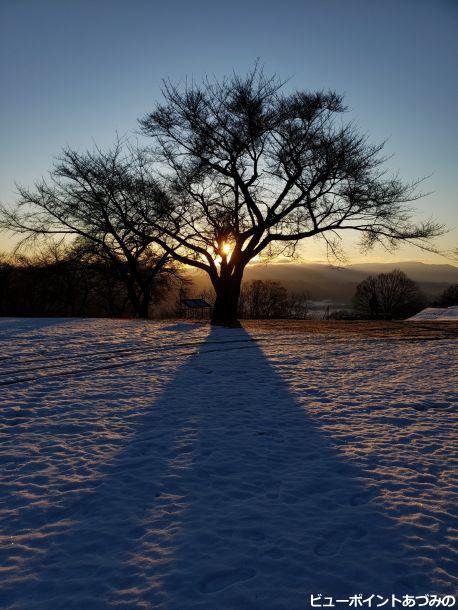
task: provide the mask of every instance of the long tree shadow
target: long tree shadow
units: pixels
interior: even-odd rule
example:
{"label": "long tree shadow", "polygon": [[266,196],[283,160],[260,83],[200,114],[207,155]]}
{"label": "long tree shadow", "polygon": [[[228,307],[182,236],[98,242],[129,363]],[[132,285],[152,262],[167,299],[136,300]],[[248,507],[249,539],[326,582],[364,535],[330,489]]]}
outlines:
{"label": "long tree shadow", "polygon": [[[62,518],[62,532],[41,555],[39,565],[27,567],[21,580],[4,588],[4,599],[18,608],[161,608],[169,610],[196,610],[301,609],[310,607],[310,594],[342,597],[361,592],[366,594],[417,593],[431,592],[430,570],[405,543],[403,530],[385,514],[383,505],[374,505],[363,483],[364,473],[342,457],[291,394],[285,381],[276,373],[256,343],[229,345],[204,344],[199,352],[187,360],[116,457],[100,469],[100,481],[59,514],[50,516],[57,526]],[[206,340],[250,338],[244,329],[213,329]]]}

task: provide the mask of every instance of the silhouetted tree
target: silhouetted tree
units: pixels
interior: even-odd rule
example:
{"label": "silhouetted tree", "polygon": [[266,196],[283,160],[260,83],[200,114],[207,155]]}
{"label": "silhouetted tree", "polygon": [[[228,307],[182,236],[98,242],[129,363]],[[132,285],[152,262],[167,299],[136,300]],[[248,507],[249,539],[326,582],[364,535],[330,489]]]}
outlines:
{"label": "silhouetted tree", "polygon": [[8,291],[8,287],[14,270],[12,265],[7,256],[0,253],[0,315],[7,315],[5,304],[5,300],[4,295],[6,295]]}
{"label": "silhouetted tree", "polygon": [[302,319],[306,318],[308,311],[308,305],[309,297],[307,293],[291,293],[280,283],[276,281],[266,280],[254,280],[242,284],[239,302],[239,309],[238,314],[240,318],[251,319],[297,318]]}
{"label": "silhouetted tree", "polygon": [[242,318],[256,319],[269,318],[282,318],[287,316],[288,296],[287,290],[278,282],[272,281],[253,280],[253,281],[242,284],[239,302],[239,316]]}
{"label": "silhouetted tree", "polygon": [[416,283],[399,270],[393,270],[392,272],[375,276],[370,276],[361,282],[357,287],[353,302],[354,308],[358,313],[371,319],[392,319],[403,318],[413,315],[422,309],[425,304],[425,298]]}
{"label": "silhouetted tree", "polygon": [[5,315],[52,316],[82,315],[86,305],[88,295],[96,279],[87,272],[81,260],[73,258],[62,245],[54,244],[37,252],[32,256],[21,255],[17,254],[8,259],[8,271],[5,275],[4,268],[0,266],[0,311]]}
{"label": "silhouetted tree", "polygon": [[438,301],[438,305],[441,307],[447,307],[454,306],[458,305],[458,284],[454,284],[456,285],[451,285],[444,290]]}
{"label": "silhouetted tree", "polygon": [[428,248],[429,239],[441,233],[441,227],[431,222],[413,224],[407,202],[417,199],[416,184],[405,184],[397,177],[387,177],[383,169],[384,158],[380,156],[383,145],[371,145],[352,123],[342,123],[344,108],[342,96],[332,92],[283,92],[283,84],[276,78],[268,78],[256,67],[244,78],[235,75],[219,82],[190,83],[181,88],[166,82],[163,93],[166,100],[141,120],[143,133],[153,138],[153,151],[162,173],[163,180],[173,202],[173,208],[168,209],[168,223],[143,213],[144,225],[162,236],[156,241],[176,260],[207,271],[216,293],[213,315],[213,322],[233,322],[236,318],[242,278],[247,263],[261,253],[293,253],[299,240],[315,236],[323,237],[331,253],[337,253],[339,236],[344,229],[356,231],[362,234],[362,246],[368,248],[379,242],[392,249],[399,241],[411,241]]}
{"label": "silhouetted tree", "polygon": [[288,297],[288,308],[287,306],[288,313],[287,317],[295,319],[306,319],[309,314],[310,296],[309,292],[289,292]]}
{"label": "silhouetted tree", "polygon": [[[53,316],[108,316],[112,317],[133,316],[136,312],[128,293],[126,285],[119,273],[118,267],[113,266],[110,260],[86,248],[84,244],[76,242],[71,246],[53,243],[47,245],[32,255],[18,254],[8,257],[2,257],[0,264],[0,315]],[[162,302],[172,289],[169,274],[160,274],[153,285],[155,303]]]}
{"label": "silhouetted tree", "polygon": [[[282,318],[305,319],[308,315],[310,296],[307,292],[289,292],[280,282],[269,280],[254,280],[242,283],[239,301],[238,316],[243,319],[267,319]],[[217,297],[212,286],[199,292],[198,297],[203,299],[213,306]],[[180,292],[178,303],[184,298],[191,298],[196,295],[190,287]],[[177,313],[180,312],[181,307],[177,304]]]}
{"label": "silhouetted tree", "polygon": [[178,275],[169,253],[161,249],[154,240],[154,231],[149,227],[148,233],[139,230],[145,214],[156,221],[164,215],[169,201],[152,175],[144,152],[138,149],[125,148],[119,140],[111,150],[80,153],[70,149],[65,149],[49,175],[49,179],[37,183],[34,189],[19,187],[20,199],[16,208],[11,210],[3,206],[0,210],[0,227],[25,235],[25,241],[42,236],[71,236],[79,239],[78,245],[81,253],[105,260],[104,270],[112,269],[124,284],[130,301],[137,316],[144,318],[148,316],[155,283],[166,274]]}

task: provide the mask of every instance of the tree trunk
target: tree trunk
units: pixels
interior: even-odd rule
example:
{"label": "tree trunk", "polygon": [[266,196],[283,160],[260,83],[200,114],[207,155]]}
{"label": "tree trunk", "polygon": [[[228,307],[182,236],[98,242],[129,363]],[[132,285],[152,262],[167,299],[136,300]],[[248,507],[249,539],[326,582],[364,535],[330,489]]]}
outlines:
{"label": "tree trunk", "polygon": [[137,290],[131,281],[127,285],[127,289],[130,302],[134,310],[136,317],[142,319],[148,319],[149,315],[150,295],[148,290],[143,289],[143,287]]}
{"label": "tree trunk", "polygon": [[151,301],[151,286],[147,283],[141,283],[139,289],[140,287],[139,304],[139,308],[137,312],[138,317],[144,319],[149,319],[149,312]]}
{"label": "tree trunk", "polygon": [[211,322],[212,324],[229,325],[233,325],[237,324],[238,305],[242,278],[234,277],[229,278],[220,278],[218,283],[215,287],[216,295],[216,299],[213,308]]}
{"label": "tree trunk", "polygon": [[137,316],[141,319],[148,319],[149,317],[149,299],[144,297],[140,299],[140,300],[137,312]]}

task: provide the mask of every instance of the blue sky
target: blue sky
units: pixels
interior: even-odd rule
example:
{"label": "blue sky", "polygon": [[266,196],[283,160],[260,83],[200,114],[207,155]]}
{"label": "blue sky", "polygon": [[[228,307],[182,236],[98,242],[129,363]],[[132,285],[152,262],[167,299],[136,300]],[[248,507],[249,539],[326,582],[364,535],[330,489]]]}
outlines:
{"label": "blue sky", "polygon": [[[289,87],[309,89],[331,88],[344,93],[353,118],[374,141],[387,140],[386,152],[395,156],[389,162],[407,180],[431,174],[424,188],[434,193],[417,204],[422,216],[433,215],[453,230],[439,242],[443,249],[458,245],[458,221],[456,198],[458,191],[458,124],[456,113],[458,106],[458,36],[458,2],[454,0],[372,0],[233,1],[229,2],[117,0],[0,0],[0,73],[2,94],[0,98],[0,201],[14,202],[14,182],[29,184],[44,175],[64,144],[83,150],[96,144],[109,146],[117,132],[125,135],[136,129],[136,119],[148,111],[159,96],[162,77],[177,81],[209,75],[221,76],[232,71],[245,72],[259,56],[266,70],[290,79]],[[378,250],[370,256],[371,260],[447,260],[405,248],[390,257]],[[319,245],[314,242],[303,245],[304,258],[316,260],[324,257]],[[346,243],[352,260],[362,260],[350,238]],[[10,243],[0,236],[0,248]]]}

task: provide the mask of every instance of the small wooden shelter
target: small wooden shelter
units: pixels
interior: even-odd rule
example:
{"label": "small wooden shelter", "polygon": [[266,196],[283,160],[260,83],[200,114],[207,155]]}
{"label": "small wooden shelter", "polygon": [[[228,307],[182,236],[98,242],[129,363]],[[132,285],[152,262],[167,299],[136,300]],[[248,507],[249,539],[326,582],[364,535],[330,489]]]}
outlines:
{"label": "small wooden shelter", "polygon": [[201,298],[195,299],[181,299],[181,316],[188,318],[197,318],[201,319],[210,318],[212,306],[208,302]]}

